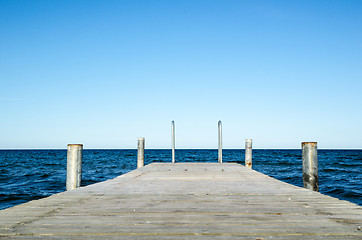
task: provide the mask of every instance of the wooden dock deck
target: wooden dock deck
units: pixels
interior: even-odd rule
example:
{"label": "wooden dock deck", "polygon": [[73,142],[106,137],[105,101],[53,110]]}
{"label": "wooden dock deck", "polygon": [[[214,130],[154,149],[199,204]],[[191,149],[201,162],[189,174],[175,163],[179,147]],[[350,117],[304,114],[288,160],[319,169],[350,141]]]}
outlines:
{"label": "wooden dock deck", "polygon": [[252,239],[256,240],[275,239],[362,239],[362,207],[349,202],[340,200],[282,182],[234,163],[154,163],[111,180],[65,192],[0,211],[0,239],[202,239]]}

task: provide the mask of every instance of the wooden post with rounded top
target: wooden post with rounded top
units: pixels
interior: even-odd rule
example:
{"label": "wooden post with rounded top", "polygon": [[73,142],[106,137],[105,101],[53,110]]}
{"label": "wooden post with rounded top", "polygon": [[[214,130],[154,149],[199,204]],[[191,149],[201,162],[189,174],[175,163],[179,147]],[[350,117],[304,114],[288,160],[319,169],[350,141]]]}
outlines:
{"label": "wooden post with rounded top", "polygon": [[302,151],[303,173],[303,186],[308,189],[315,191],[319,191],[319,185],[318,168],[317,147],[317,142],[302,142]]}
{"label": "wooden post with rounded top", "polygon": [[80,187],[81,183],[82,173],[82,155],[83,145],[81,144],[68,144],[67,151],[67,168],[66,185],[66,189],[67,191]]}
{"label": "wooden post with rounded top", "polygon": [[140,168],[144,166],[144,156],[145,142],[145,138],[138,138],[138,145],[137,162],[137,168]]}
{"label": "wooden post with rounded top", "polygon": [[246,139],[245,142],[245,166],[251,169],[252,167],[252,139]]}

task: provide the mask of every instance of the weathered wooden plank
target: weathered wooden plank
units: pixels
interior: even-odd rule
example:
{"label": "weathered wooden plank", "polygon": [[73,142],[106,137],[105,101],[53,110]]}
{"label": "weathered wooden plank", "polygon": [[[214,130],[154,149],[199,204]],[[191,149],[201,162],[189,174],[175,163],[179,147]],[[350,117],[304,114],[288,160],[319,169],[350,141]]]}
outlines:
{"label": "weathered wooden plank", "polygon": [[191,164],[178,163],[174,164],[152,164],[111,180],[51,196],[47,198],[26,203],[0,212],[0,236],[4,239],[34,239],[38,238],[55,239],[125,239],[131,237],[135,239],[256,239],[362,239],[362,234],[358,227],[362,224],[362,208],[354,204],[284,183],[237,164],[203,163]]}

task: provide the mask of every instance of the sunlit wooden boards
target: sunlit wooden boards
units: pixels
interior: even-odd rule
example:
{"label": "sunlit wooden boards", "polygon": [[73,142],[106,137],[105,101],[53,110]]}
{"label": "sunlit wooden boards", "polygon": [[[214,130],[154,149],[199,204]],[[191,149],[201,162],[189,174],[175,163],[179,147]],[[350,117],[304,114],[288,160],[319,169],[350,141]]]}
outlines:
{"label": "sunlit wooden boards", "polygon": [[69,191],[0,211],[0,239],[255,239],[362,239],[362,207],[273,179],[267,176],[234,163],[154,163],[111,180]]}

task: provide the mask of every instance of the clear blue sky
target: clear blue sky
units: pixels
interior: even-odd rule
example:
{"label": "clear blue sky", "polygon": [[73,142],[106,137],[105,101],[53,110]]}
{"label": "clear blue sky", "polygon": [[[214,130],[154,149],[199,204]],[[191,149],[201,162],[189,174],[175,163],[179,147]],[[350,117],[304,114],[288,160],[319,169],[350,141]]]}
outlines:
{"label": "clear blue sky", "polygon": [[152,1],[132,0],[98,1],[0,0],[0,107],[1,111],[0,149],[19,148],[65,148],[68,143],[83,143],[85,148],[136,148],[138,137],[145,137],[147,148],[170,148],[170,122],[176,120],[176,148],[217,148],[217,122],[222,119],[224,148],[244,148],[244,138],[252,138],[254,148],[300,148],[301,141],[318,141],[319,148],[362,148],[362,1],[355,0],[337,1],[248,1],[212,0]]}

